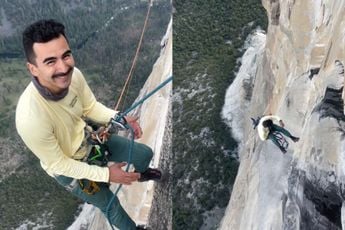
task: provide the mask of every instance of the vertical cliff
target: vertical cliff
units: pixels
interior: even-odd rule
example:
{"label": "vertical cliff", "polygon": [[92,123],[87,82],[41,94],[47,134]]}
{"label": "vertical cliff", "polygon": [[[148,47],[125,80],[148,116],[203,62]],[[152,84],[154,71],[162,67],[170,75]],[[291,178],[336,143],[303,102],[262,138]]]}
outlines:
{"label": "vertical cliff", "polygon": [[[229,124],[237,123],[236,130],[241,130],[239,138],[241,148],[239,154],[241,163],[227,211],[222,221],[220,229],[345,229],[345,213],[344,196],[345,192],[344,175],[344,143],[345,126],[344,103],[345,21],[345,1],[305,0],[263,0],[262,2],[267,12],[269,23],[265,45],[261,53],[258,48],[257,57],[253,61],[257,67],[255,71],[248,69],[252,74],[237,80],[241,82],[228,88],[229,94],[240,89],[246,93],[236,93],[237,101],[242,103],[241,109],[243,116],[233,116],[237,112],[230,108],[223,113]],[[284,120],[287,129],[293,134],[300,137],[300,141],[296,143],[290,142],[288,152],[284,154],[270,141],[261,142],[251,124],[250,118],[270,113],[276,114]]]}
{"label": "vertical cliff", "polygon": [[[146,224],[148,223],[156,229],[171,229],[171,136],[171,101],[172,83],[170,83],[150,97],[140,106],[130,114],[135,115],[140,117],[139,121],[143,131],[143,136],[136,141],[146,144],[152,148],[154,152],[154,156],[151,163],[151,167],[160,168],[163,173],[162,180],[157,183],[152,182],[134,183],[129,186],[122,186],[118,196],[121,203],[124,208],[135,222],[139,224]],[[162,82],[172,75],[172,21],[171,19],[166,33],[161,43],[161,53],[154,65],[151,73],[140,92],[137,100],[139,100],[157,87]],[[70,228],[70,230],[79,229],[99,230],[100,229],[111,229],[107,220],[100,210],[90,205],[85,204],[80,215]],[[117,185],[113,185],[114,192]]]}

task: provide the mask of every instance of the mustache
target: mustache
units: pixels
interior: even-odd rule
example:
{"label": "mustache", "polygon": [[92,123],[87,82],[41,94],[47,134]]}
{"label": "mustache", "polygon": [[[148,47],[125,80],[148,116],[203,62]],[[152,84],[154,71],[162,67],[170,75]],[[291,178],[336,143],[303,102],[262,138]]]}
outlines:
{"label": "mustache", "polygon": [[57,73],[52,76],[52,78],[54,78],[67,75],[71,73],[73,71],[73,67],[70,67],[66,72],[62,73]]}

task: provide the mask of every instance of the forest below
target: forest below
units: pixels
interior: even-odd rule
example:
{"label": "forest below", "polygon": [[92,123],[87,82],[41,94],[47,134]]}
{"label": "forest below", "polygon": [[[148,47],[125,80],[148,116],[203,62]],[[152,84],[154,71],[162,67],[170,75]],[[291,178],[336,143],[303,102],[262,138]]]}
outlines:
{"label": "forest below", "polygon": [[179,230],[216,229],[219,222],[229,201],[232,187],[236,176],[238,167],[236,143],[231,137],[230,128],[225,125],[221,118],[221,112],[224,102],[226,90],[233,80],[240,65],[240,59],[244,52],[243,45],[248,35],[258,28],[265,30],[267,26],[267,18],[260,0],[251,0],[247,1],[237,0],[188,0],[175,1],[174,24],[173,36],[174,40],[174,89],[173,118],[174,183],[173,198],[173,217],[174,229]]}
{"label": "forest below", "polygon": [[[137,46],[143,26],[148,6],[148,1],[132,0],[98,1],[88,0],[83,1],[75,0],[53,0],[49,1],[39,0],[1,0],[0,7],[0,144],[2,152],[0,163],[0,229],[12,229],[24,225],[31,229],[36,226],[40,226],[46,229],[66,229],[73,221],[77,212],[80,202],[69,194],[41,169],[38,159],[28,151],[16,133],[14,121],[16,104],[21,93],[30,81],[30,76],[26,69],[21,40],[21,33],[25,27],[36,20],[52,18],[58,20],[64,24],[76,65],[84,74],[98,100],[110,107],[114,107],[130,68]],[[134,101],[151,71],[153,64],[159,55],[161,39],[165,33],[171,14],[171,5],[169,0],[162,0],[154,2],[135,71],[124,104],[121,108],[123,110]]]}

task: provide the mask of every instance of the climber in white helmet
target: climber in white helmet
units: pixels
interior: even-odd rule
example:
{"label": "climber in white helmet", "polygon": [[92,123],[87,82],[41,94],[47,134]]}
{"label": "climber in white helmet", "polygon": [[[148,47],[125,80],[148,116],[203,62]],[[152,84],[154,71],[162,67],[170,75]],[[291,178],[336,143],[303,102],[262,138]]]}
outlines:
{"label": "climber in white helmet", "polygon": [[[271,115],[267,115],[269,116],[258,117],[257,119],[251,118],[253,122],[254,128],[258,127],[258,132],[260,139],[264,141],[268,139],[269,139],[284,153],[288,152],[287,151],[285,146],[284,148],[283,143],[282,144],[279,140],[279,134],[283,134],[291,139],[295,142],[299,142],[299,138],[294,136],[287,130],[283,127],[285,126],[282,120],[279,116]],[[279,125],[274,124],[274,121],[279,122]]]}

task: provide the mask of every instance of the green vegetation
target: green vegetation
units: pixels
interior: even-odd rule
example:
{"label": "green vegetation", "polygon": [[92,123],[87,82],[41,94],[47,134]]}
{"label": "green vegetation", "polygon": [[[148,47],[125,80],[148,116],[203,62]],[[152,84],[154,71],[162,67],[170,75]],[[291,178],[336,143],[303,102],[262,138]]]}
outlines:
{"label": "green vegetation", "polygon": [[[0,229],[10,229],[14,227],[18,227],[19,222],[22,223],[26,220],[36,223],[48,223],[55,227],[51,229],[64,229],[73,222],[76,211],[76,207],[81,203],[74,197],[55,182],[54,179],[46,175],[36,158],[31,153],[27,152],[28,158],[26,164],[21,166],[12,176],[7,178],[0,183],[0,213],[3,213],[0,217],[1,227]],[[39,219],[44,217],[44,220],[39,221]]]}
{"label": "green vegetation", "polygon": [[174,229],[199,229],[203,223],[203,214],[216,207],[225,208],[229,201],[232,185],[237,174],[238,162],[230,155],[236,152],[236,144],[230,135],[230,130],[221,120],[220,114],[222,109],[226,90],[234,78],[238,67],[235,61],[243,55],[242,47],[248,34],[259,26],[266,30],[267,21],[265,13],[260,0],[243,1],[239,0],[205,0],[199,1],[193,0],[187,1],[181,0],[175,2],[174,27],[174,84],[173,125],[173,145],[174,159],[173,220]]}
{"label": "green vegetation", "polygon": [[[30,76],[27,72],[23,55],[21,41],[21,33],[24,27],[38,19],[47,18],[54,18],[64,23],[74,57],[76,61],[76,65],[84,74],[98,99],[106,105],[113,107],[126,78],[138,43],[147,9],[147,2],[138,0],[93,1],[89,0],[82,1],[56,0],[46,1],[42,0],[34,1],[11,0],[1,2],[0,20],[1,28],[7,28],[0,31],[0,143],[6,143],[1,149],[9,150],[14,157],[20,158],[15,173],[8,175],[0,175],[0,229],[13,229],[26,222],[40,223],[39,218],[44,217],[48,224],[52,224],[51,229],[66,229],[72,222],[80,202],[70,195],[42,170],[37,159],[28,151],[15,131],[15,109],[18,98],[30,80]],[[133,102],[151,71],[152,67],[160,52],[160,41],[165,32],[170,19],[171,7],[169,0],[162,0],[154,2],[138,61],[123,109]]]}
{"label": "green vegetation", "polygon": [[21,92],[27,84],[31,78],[23,78],[27,75],[25,66],[23,60],[16,58],[12,59],[8,59],[2,58],[0,62],[0,128],[0,137],[4,137],[13,136],[12,131],[9,130],[15,130],[14,120],[15,106],[19,96],[19,92]]}

